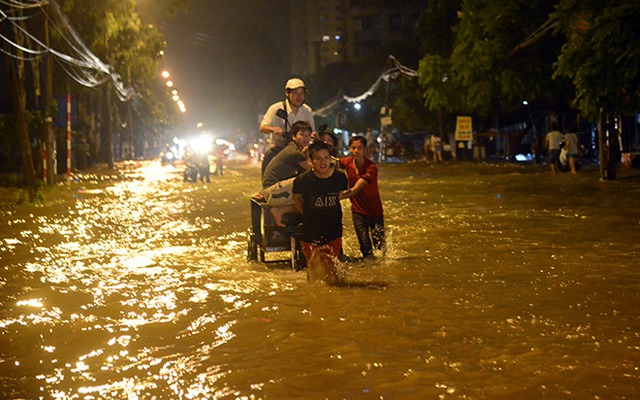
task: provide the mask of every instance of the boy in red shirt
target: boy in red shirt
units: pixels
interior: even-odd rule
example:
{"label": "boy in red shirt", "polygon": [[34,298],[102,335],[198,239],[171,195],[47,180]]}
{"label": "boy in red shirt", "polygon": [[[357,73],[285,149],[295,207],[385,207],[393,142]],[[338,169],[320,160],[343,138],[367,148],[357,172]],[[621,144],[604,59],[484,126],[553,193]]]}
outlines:
{"label": "boy in red shirt", "polygon": [[385,238],[382,203],[380,197],[377,180],[378,172],[377,165],[365,156],[367,141],[364,136],[355,136],[350,139],[349,148],[351,156],[339,159],[341,166],[347,175],[350,191],[349,197],[352,205],[351,209],[353,222],[363,257],[373,256],[373,249],[385,251]]}

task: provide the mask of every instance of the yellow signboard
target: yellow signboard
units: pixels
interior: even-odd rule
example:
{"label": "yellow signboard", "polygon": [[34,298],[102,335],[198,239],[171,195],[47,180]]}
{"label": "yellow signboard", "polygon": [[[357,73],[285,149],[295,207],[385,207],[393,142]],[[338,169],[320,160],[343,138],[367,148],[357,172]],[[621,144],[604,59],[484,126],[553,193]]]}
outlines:
{"label": "yellow signboard", "polygon": [[386,116],[381,118],[381,125],[385,126],[389,126],[392,125],[392,120],[391,116]]}
{"label": "yellow signboard", "polygon": [[458,116],[456,122],[455,141],[470,141],[473,139],[472,130],[472,118],[468,116]]}

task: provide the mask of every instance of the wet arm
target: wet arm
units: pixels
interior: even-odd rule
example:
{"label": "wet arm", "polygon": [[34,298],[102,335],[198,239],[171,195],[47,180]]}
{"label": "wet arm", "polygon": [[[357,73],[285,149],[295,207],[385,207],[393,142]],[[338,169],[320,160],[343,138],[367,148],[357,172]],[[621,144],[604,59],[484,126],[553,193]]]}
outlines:
{"label": "wet arm", "polygon": [[349,197],[353,197],[357,195],[365,186],[369,184],[369,182],[363,178],[359,178],[356,182],[353,187],[346,191],[351,193],[347,196]]}

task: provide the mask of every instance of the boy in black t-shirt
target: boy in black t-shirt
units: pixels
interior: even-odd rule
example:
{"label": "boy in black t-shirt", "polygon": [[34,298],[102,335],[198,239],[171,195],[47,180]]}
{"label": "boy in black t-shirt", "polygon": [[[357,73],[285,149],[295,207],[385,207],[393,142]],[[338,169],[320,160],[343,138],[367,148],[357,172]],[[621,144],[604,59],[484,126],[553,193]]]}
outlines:
{"label": "boy in black t-shirt", "polygon": [[309,146],[308,152],[313,168],[301,174],[294,180],[292,194],[294,203],[303,216],[303,220],[301,240],[302,250],[308,263],[314,250],[321,250],[338,259],[341,253],[342,243],[342,209],[339,201],[348,197],[350,192],[348,188],[348,182],[345,174],[335,170],[331,164],[331,155],[328,147],[325,143],[317,141]]}

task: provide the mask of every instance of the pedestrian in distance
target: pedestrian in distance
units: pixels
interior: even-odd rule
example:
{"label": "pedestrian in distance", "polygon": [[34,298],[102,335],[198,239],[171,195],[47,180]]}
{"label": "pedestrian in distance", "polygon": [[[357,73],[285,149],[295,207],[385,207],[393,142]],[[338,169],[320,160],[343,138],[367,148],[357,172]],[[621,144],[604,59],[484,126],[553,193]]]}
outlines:
{"label": "pedestrian in distance", "polygon": [[352,220],[357,235],[362,256],[366,258],[374,255],[374,249],[385,251],[385,237],[383,209],[378,187],[378,166],[366,156],[367,139],[363,136],[355,136],[350,139],[349,146],[350,156],[340,159],[341,168],[346,172],[350,189],[349,197],[351,202]]}
{"label": "pedestrian in distance", "polygon": [[571,127],[570,127],[567,132],[564,136],[565,148],[567,148],[567,159],[571,173],[576,175],[576,165],[579,152],[579,148],[578,137]]}
{"label": "pedestrian in distance", "polygon": [[548,132],[545,137],[545,146],[548,150],[548,160],[550,164],[551,172],[552,174],[556,174],[558,168],[560,153],[560,146],[564,136],[558,129],[558,125],[556,122],[552,122],[551,131]]}
{"label": "pedestrian in distance", "polygon": [[214,154],[214,169],[213,176],[219,176],[217,175],[223,176],[224,172],[224,160],[225,156],[226,146],[214,144],[215,153]]}
{"label": "pedestrian in distance", "polygon": [[442,141],[440,136],[436,134],[432,134],[430,139],[431,141],[431,148],[433,152],[433,161],[436,162],[441,163],[443,162],[442,155]]}
{"label": "pedestrian in distance", "polygon": [[195,161],[198,171],[199,178],[200,182],[205,183],[203,182],[210,183],[210,165],[209,161],[208,152],[195,152]]}
{"label": "pedestrian in distance", "polygon": [[375,142],[371,128],[367,128],[365,136],[366,140],[369,145],[367,148],[366,157],[370,159],[374,159],[375,146]]}
{"label": "pedestrian in distance", "polygon": [[[285,148],[291,139],[290,134],[290,130],[294,123],[298,121],[305,121],[310,125],[312,133],[316,131],[312,109],[305,102],[307,89],[303,81],[297,78],[293,78],[288,80],[285,86],[285,99],[272,104],[267,110],[260,125],[260,132],[269,136],[269,142],[270,146],[264,155],[262,166],[262,172],[264,175],[266,168],[275,155]],[[278,114],[279,110],[286,115],[286,118],[281,118]]]}

